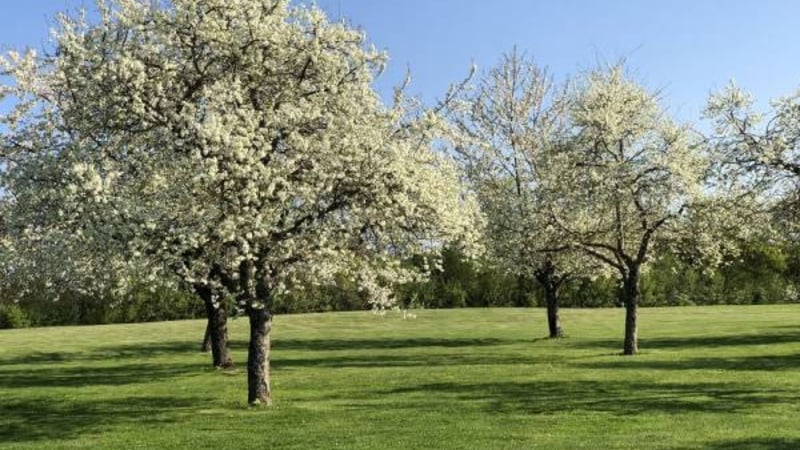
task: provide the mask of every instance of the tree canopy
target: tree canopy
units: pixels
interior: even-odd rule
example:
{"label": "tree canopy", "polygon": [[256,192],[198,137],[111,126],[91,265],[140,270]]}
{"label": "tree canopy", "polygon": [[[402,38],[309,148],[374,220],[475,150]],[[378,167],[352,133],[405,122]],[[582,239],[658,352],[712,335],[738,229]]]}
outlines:
{"label": "tree canopy", "polygon": [[[472,200],[460,189],[455,164],[430,148],[438,130],[436,114],[418,109],[399,92],[394,107],[385,107],[371,85],[386,56],[368,46],[362,33],[340,23],[330,23],[320,10],[279,1],[236,0],[177,1],[161,4],[140,0],[122,0],[98,4],[100,19],[95,24],[82,17],[60,16],[56,53],[40,57],[32,52],[2,64],[17,82],[6,89],[20,100],[6,119],[10,131],[4,134],[3,147],[34,165],[43,158],[57,159],[61,178],[72,181],[60,192],[49,217],[73,217],[78,225],[123,245],[130,262],[142,261],[157,274],[168,273],[186,284],[201,284],[226,290],[251,317],[250,402],[269,401],[269,386],[264,374],[271,298],[297,273],[323,281],[344,270],[358,278],[380,307],[391,304],[389,285],[406,280],[412,274],[401,258],[446,242],[469,242],[478,216]],[[58,232],[73,221],[50,220],[48,233]]]}

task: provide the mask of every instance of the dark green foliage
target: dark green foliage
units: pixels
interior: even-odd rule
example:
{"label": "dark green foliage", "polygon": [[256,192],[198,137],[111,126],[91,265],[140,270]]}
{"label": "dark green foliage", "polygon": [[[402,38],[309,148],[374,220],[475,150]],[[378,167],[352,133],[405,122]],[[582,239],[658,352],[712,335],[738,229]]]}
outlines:
{"label": "dark green foliage", "polygon": [[113,295],[95,296],[85,295],[70,291],[64,292],[57,300],[34,293],[21,297],[16,304],[9,297],[0,299],[0,308],[5,308],[9,305],[16,305],[28,319],[28,325],[36,326],[146,322],[199,318],[204,316],[202,303],[195,296],[170,288],[159,286],[150,286],[142,284],[136,287],[129,295],[120,298]]}
{"label": "dark green foliage", "polygon": [[[738,259],[729,261],[715,272],[705,273],[700,269],[669,254],[654,262],[642,280],[642,306],[680,306],[726,304],[773,304],[797,302],[800,283],[800,256],[792,258],[787,255],[800,255],[800,249],[783,248],[776,245],[759,244],[746,247]],[[445,254],[442,270],[429,281],[402,292],[406,305],[414,295],[418,305],[426,307],[542,306],[544,302],[542,290],[528,278],[519,278],[486,265],[466,260],[455,251],[449,249]],[[618,307],[618,286],[615,277],[601,277],[594,279],[575,279],[564,287],[561,294],[561,305],[567,307]]]}
{"label": "dark green foliage", "polygon": [[669,306],[731,304],[772,304],[796,302],[795,291],[798,281],[791,273],[787,249],[763,244],[747,246],[737,260],[729,261],[715,273],[707,274],[668,255],[655,263],[645,278],[643,304],[650,306]]}
{"label": "dark green foliage", "polygon": [[398,293],[402,305],[406,307],[440,308],[471,307],[515,306],[521,297],[530,296],[529,292],[521,292],[517,277],[504,273],[469,260],[456,250],[445,249],[442,256],[441,271],[434,271],[428,281],[404,287]]}
{"label": "dark green foliage", "polygon": [[275,297],[274,304],[272,310],[277,314],[285,314],[311,312],[346,311],[370,309],[368,299],[364,293],[359,291],[355,282],[344,276],[339,276],[334,285],[316,285],[305,282],[299,289],[296,285],[286,293]]}
{"label": "dark green foliage", "polygon": [[560,297],[561,306],[566,307],[584,307],[589,308],[602,307],[619,306],[618,293],[619,288],[616,278],[608,277],[591,280],[585,278],[574,280],[563,288]]}
{"label": "dark green foliage", "polygon": [[10,304],[4,305],[0,304],[0,329],[26,328],[30,326],[31,322],[26,312],[17,304]]}
{"label": "dark green foliage", "polygon": [[171,320],[177,320],[193,318],[200,318],[205,316],[204,307],[195,295],[164,287],[143,285],[135,290],[128,298],[124,299],[117,304],[105,310],[110,323],[127,322],[149,322]]}

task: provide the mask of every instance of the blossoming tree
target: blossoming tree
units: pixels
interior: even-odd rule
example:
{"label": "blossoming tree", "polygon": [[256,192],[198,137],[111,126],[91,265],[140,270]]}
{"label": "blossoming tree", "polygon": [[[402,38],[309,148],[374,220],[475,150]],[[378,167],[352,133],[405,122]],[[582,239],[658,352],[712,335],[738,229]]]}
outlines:
{"label": "blossoming tree", "polygon": [[641,297],[641,276],[649,261],[668,245],[684,243],[699,245],[703,236],[688,236],[704,227],[691,219],[700,216],[701,207],[712,203],[705,189],[710,162],[702,147],[693,141],[687,127],[676,125],[660,106],[656,96],[627,77],[621,65],[594,71],[577,82],[570,97],[568,111],[572,135],[560,151],[559,169],[547,172],[548,207],[563,239],[614,270],[620,279],[620,299],[626,310],[623,354],[632,355],[638,351],[638,308]]}
{"label": "blossoming tree", "polygon": [[[771,111],[765,115],[756,111],[754,97],[732,83],[724,89],[710,97],[705,113],[706,118],[712,120],[714,131],[711,140],[720,179],[741,196],[748,194],[760,197],[760,203],[777,208],[777,216],[791,229],[796,227],[796,220],[799,210],[797,182],[800,178],[800,91],[771,101]],[[769,199],[781,198],[776,202]]]}
{"label": "blossoming tree", "polygon": [[[98,4],[100,19],[94,23],[82,18],[60,17],[56,54],[13,65],[16,78],[35,80],[26,93],[36,105],[19,117],[20,130],[44,130],[59,137],[87,180],[76,189],[77,206],[98,211],[84,217],[85,225],[124,241],[131,258],[149,262],[154,271],[173,273],[184,283],[216,293],[232,296],[249,317],[248,400],[252,405],[270,403],[269,358],[272,300],[295,275],[324,282],[342,271],[358,279],[379,306],[390,305],[390,286],[414,276],[403,257],[449,242],[471,242],[478,216],[474,202],[460,189],[457,167],[447,158],[431,150],[439,128],[436,114],[416,108],[398,92],[394,107],[385,107],[371,85],[386,56],[365,45],[364,35],[342,23],[330,23],[319,9],[295,6],[284,0],[175,0],[163,3],[146,0],[118,0]],[[48,121],[40,120],[40,111],[48,111]]]}
{"label": "blossoming tree", "polygon": [[515,50],[503,56],[499,64],[483,74],[475,85],[462,91],[449,116],[455,132],[454,149],[459,156],[487,219],[485,238],[491,260],[519,277],[521,287],[526,279],[535,278],[545,293],[550,338],[562,337],[563,330],[559,322],[559,290],[570,277],[592,273],[592,260],[563,243],[552,221],[540,181],[550,166],[550,159],[559,146],[559,141],[566,132],[566,103],[546,72]]}

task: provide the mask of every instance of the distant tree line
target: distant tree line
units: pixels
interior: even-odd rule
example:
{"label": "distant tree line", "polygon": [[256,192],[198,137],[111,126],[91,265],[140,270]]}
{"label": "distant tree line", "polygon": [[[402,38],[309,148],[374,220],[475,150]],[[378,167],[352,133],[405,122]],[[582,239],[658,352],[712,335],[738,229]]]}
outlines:
{"label": "distant tree line", "polygon": [[[797,256],[797,249],[764,244],[748,246],[737,259],[727,262],[714,272],[705,272],[673,255],[666,255],[653,263],[652,269],[644,275],[642,283],[642,306],[656,307],[733,304],[774,304],[800,302],[800,260]],[[545,306],[545,298],[541,288],[532,279],[519,285],[515,277],[506,272],[479,265],[460,257],[457,252],[446,251],[442,271],[437,273],[427,282],[418,284],[403,294],[404,302],[411,307],[439,308],[478,307],[512,307]],[[561,304],[567,307],[590,308],[619,306],[618,284],[613,277],[577,278],[566,284],[561,295]]]}
{"label": "distant tree line", "polygon": [[[642,306],[657,307],[733,304],[779,304],[800,302],[800,248],[763,243],[750,245],[737,257],[713,272],[706,273],[674,255],[667,255],[653,263],[653,269],[645,275],[642,284]],[[166,287],[144,286],[121,298],[103,298],[75,293],[66,293],[55,303],[51,298],[31,293],[18,302],[14,296],[0,299],[0,328],[35,326],[119,323],[203,318],[205,314],[201,304],[190,294]],[[521,307],[545,307],[545,294],[533,279],[519,283],[516,276],[465,257],[456,250],[446,249],[443,253],[441,270],[435,271],[430,279],[404,286],[396,293],[403,308]],[[316,286],[310,284],[275,299],[275,312],[280,313],[297,313],[370,310],[372,306],[367,295],[360,291],[357,284],[342,277],[335,283]],[[561,295],[561,302],[564,307],[586,308],[619,307],[618,285],[612,277],[593,278],[578,278],[566,284]]]}

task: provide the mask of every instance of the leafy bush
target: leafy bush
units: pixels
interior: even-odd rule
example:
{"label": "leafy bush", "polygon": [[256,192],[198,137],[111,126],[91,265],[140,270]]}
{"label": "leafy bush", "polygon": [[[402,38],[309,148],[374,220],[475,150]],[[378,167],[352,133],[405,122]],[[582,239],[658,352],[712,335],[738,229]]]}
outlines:
{"label": "leafy bush", "polygon": [[6,305],[0,304],[0,329],[5,329],[26,328],[31,326],[31,321],[25,311],[17,304],[10,304]]}
{"label": "leafy bush", "polygon": [[64,291],[56,300],[35,290],[23,295],[6,292],[8,296],[0,299],[8,308],[11,304],[24,315],[28,326],[73,325],[146,322],[154,321],[188,319],[204,317],[204,306],[196,296],[177,290],[156,285],[141,284],[124,298],[112,295],[86,295],[71,291]]}

